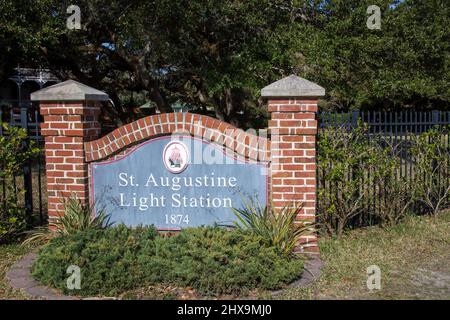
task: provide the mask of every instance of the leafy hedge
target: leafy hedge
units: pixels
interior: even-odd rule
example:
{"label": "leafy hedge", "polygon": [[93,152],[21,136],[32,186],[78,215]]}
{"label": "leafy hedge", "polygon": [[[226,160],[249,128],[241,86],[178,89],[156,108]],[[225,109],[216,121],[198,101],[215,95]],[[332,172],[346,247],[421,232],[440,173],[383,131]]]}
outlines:
{"label": "leafy hedge", "polygon": [[23,166],[26,162],[41,153],[32,140],[27,143],[27,132],[22,128],[12,127],[0,121],[0,131],[2,131],[2,135],[0,135],[0,244],[7,243],[17,238],[23,231],[27,225],[25,209],[22,202],[20,200],[25,191],[21,186],[14,183],[15,177],[22,173]]}
{"label": "leafy hedge", "polygon": [[[441,209],[450,207],[450,147],[448,143],[449,128],[445,127],[431,129],[426,132],[410,137],[407,141],[401,138],[398,142],[382,135],[376,136],[372,134],[372,139],[367,139],[368,127],[360,122],[359,127],[348,130],[343,127],[333,127],[321,129],[318,140],[318,177],[319,181],[318,196],[318,209],[321,231],[330,235],[341,236],[347,229],[376,224],[391,226],[396,224],[409,214],[426,213],[437,215]],[[410,159],[410,174],[401,173],[405,160],[405,153]]]}
{"label": "leafy hedge", "polygon": [[[183,287],[189,286],[206,295],[229,294],[241,294],[253,288],[277,289],[299,277],[303,270],[303,261],[298,258],[289,258],[278,253],[274,247],[267,246],[262,238],[250,232],[234,231],[217,228],[204,228],[186,229],[172,237],[161,237],[154,228],[144,228],[130,229],[123,226],[102,230],[92,230],[54,239],[41,250],[33,266],[33,276],[43,283],[60,289],[69,294],[92,295],[115,295],[123,291],[147,285],[160,283]],[[78,265],[81,269],[81,290],[69,290],[65,287],[68,276],[66,271],[69,265]]]}

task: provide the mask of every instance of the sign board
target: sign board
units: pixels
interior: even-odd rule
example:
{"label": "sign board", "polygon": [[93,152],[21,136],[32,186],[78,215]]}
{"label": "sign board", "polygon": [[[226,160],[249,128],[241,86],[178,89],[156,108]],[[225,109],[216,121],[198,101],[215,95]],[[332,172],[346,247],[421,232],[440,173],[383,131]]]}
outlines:
{"label": "sign board", "polygon": [[209,225],[230,225],[237,220],[231,208],[243,208],[243,202],[252,199],[264,206],[268,198],[268,167],[266,163],[252,162],[237,158],[235,154],[215,144],[189,136],[164,136],[147,141],[137,146],[128,154],[109,161],[91,163],[91,196],[97,208],[103,207],[110,216],[110,222],[123,224],[133,227],[140,225],[152,225],[161,230],[178,230],[182,228]]}

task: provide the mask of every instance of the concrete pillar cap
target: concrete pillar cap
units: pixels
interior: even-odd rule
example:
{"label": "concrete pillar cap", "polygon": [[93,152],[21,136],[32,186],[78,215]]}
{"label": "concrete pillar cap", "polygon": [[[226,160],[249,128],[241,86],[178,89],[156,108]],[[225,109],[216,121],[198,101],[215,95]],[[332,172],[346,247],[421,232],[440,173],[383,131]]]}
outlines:
{"label": "concrete pillar cap", "polygon": [[109,96],[104,92],[93,88],[73,80],[68,80],[45,88],[34,92],[31,95],[31,100],[34,101],[87,101],[85,100],[94,101],[109,101]]}
{"label": "concrete pillar cap", "polygon": [[264,97],[321,97],[325,96],[325,89],[317,84],[295,75],[291,75],[269,85],[265,87],[261,90],[261,96]]}

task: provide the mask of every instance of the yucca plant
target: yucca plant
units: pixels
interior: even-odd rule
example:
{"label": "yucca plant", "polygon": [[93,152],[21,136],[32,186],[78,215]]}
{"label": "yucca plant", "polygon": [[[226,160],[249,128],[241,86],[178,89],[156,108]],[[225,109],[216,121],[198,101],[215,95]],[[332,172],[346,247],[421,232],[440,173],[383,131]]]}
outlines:
{"label": "yucca plant", "polygon": [[28,231],[23,232],[27,235],[25,240],[22,243],[23,246],[32,244],[41,244],[46,243],[56,236],[57,236],[57,234],[48,228],[50,227],[46,225],[42,226],[38,226],[33,229]]}
{"label": "yucca plant", "polygon": [[262,206],[252,200],[244,202],[244,209],[231,208],[238,219],[238,222],[235,222],[236,227],[253,232],[259,235],[265,239],[269,245],[274,246],[281,253],[286,256],[293,255],[294,249],[302,236],[313,231],[313,224],[297,221],[296,218],[300,212],[303,206],[302,204],[294,203],[290,206],[286,206],[277,212],[273,205],[267,206]]}
{"label": "yucca plant", "polygon": [[96,208],[94,212],[95,205],[85,204],[79,199],[71,197],[64,200],[64,204],[65,212],[63,216],[57,217],[50,223],[61,236],[73,234],[82,231],[96,229],[104,229],[110,225],[108,216],[104,208]]}
{"label": "yucca plant", "polygon": [[43,243],[47,242],[54,237],[64,236],[74,234],[81,231],[97,229],[103,229],[111,225],[109,222],[109,215],[107,215],[104,208],[96,208],[95,213],[94,211],[95,205],[85,204],[79,199],[73,196],[63,200],[65,210],[64,215],[57,217],[53,217],[49,222],[48,226],[42,226],[36,228],[30,232],[26,232],[30,235],[22,244],[24,245],[32,243]]}

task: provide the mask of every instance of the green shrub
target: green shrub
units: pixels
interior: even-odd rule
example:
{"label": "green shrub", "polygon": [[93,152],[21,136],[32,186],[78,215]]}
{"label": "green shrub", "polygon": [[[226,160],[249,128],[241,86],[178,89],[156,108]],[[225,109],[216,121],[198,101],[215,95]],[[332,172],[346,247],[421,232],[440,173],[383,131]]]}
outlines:
{"label": "green shrub", "polygon": [[25,210],[19,200],[23,195],[25,191],[13,183],[14,177],[20,174],[24,165],[28,160],[37,155],[40,151],[31,140],[26,144],[27,137],[27,133],[25,129],[10,126],[0,122],[0,126],[3,131],[0,137],[0,186],[5,189],[0,192],[0,243],[8,242],[12,240],[24,230],[26,226],[26,219]]}
{"label": "green shrub", "polygon": [[321,131],[318,141],[318,163],[319,169],[318,208],[321,230],[329,235],[341,236],[346,229],[370,224],[393,225],[400,221],[407,213],[414,201],[414,190],[415,184],[408,185],[408,179],[400,176],[400,159],[397,153],[399,148],[381,135],[367,139],[367,128],[360,123],[358,127],[347,130],[340,128],[326,128]]}
{"label": "green shrub", "polygon": [[4,205],[1,212],[0,221],[0,244],[7,243],[11,241],[17,237],[26,227],[26,216],[24,208],[14,204],[14,201],[17,201],[17,197],[7,197],[5,201],[9,204]]}
{"label": "green shrub", "polygon": [[[319,169],[318,208],[321,230],[331,235],[341,236],[345,229],[352,227],[379,223],[383,226],[390,226],[399,222],[406,214],[423,206],[426,211],[435,215],[450,204],[450,147],[448,143],[449,128],[435,128],[406,140],[372,134],[371,139],[366,136],[367,128],[360,124],[357,128],[346,130],[339,128],[325,128],[321,130],[318,141],[318,163]],[[405,158],[405,143],[409,143],[408,155],[412,166],[408,175],[402,174],[402,163],[409,160]],[[369,220],[366,224],[359,222],[365,219]]]}
{"label": "green shrub", "polygon": [[[90,230],[71,235],[53,239],[41,250],[33,267],[33,275],[43,283],[61,289],[66,293],[86,295],[115,295],[125,290],[153,284],[164,284],[183,287],[191,287],[203,294],[240,294],[254,288],[275,289],[296,279],[301,275],[304,262],[300,259],[292,259],[279,254],[275,248],[267,245],[263,238],[250,232],[234,231],[217,228],[204,228],[186,229],[172,237],[161,237],[154,228],[143,228],[129,229],[123,226],[102,230]],[[81,267],[81,290],[70,291],[66,287],[67,269],[71,264]]]}
{"label": "green shrub", "polygon": [[412,150],[415,160],[414,174],[415,194],[416,200],[427,207],[428,211],[434,215],[438,214],[440,210],[450,205],[450,148],[448,141],[449,128],[445,128],[441,131],[437,129],[433,129],[419,135],[416,139]]}
{"label": "green shrub", "polygon": [[369,142],[365,136],[366,128],[361,125],[353,130],[344,130],[340,128],[326,128],[321,131],[318,141],[318,165],[320,169],[318,196],[318,209],[320,216],[320,225],[327,234],[340,236],[349,225],[351,220],[358,216],[362,215],[365,209],[365,205],[374,195],[370,193],[374,188],[374,176],[366,173],[374,172],[379,159],[382,154],[375,144]]}
{"label": "green shrub", "polygon": [[372,172],[372,185],[367,186],[375,191],[371,193],[375,198],[374,213],[378,221],[383,227],[392,226],[400,222],[406,215],[414,202],[414,188],[408,184],[408,178],[399,175],[400,164],[398,156],[390,154],[391,151],[397,149],[391,146],[389,148],[379,149],[376,163]]}
{"label": "green shrub", "polygon": [[273,205],[263,207],[252,201],[248,201],[243,209],[231,209],[240,221],[235,225],[242,230],[248,230],[260,236],[266,241],[269,246],[273,246],[282,254],[287,256],[293,254],[294,249],[303,235],[310,234],[312,230],[312,224],[306,224],[300,221],[295,221],[302,208],[302,205],[293,203],[292,206],[284,207],[278,213],[274,210]]}

